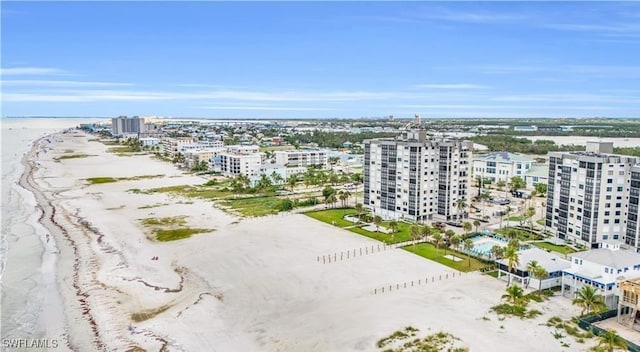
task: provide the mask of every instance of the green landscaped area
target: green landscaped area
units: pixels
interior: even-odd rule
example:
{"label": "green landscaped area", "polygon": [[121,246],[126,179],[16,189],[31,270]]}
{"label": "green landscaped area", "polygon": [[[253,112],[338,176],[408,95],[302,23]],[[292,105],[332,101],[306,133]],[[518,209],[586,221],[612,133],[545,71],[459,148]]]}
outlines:
{"label": "green landscaped area", "polygon": [[576,252],[573,248],[566,246],[561,246],[557,245],[547,242],[532,242],[531,244],[537,247],[562,254],[570,254]]}
{"label": "green landscaped area", "polygon": [[[449,250],[445,252],[444,248],[436,249],[434,245],[430,243],[422,243],[414,246],[410,245],[402,248],[404,249],[427,259],[432,260],[452,268],[456,270],[466,272],[478,270],[486,266],[486,264],[472,257],[470,258],[465,254],[463,254]],[[461,261],[454,261],[444,257],[445,254],[451,254],[462,259]]]}
{"label": "green landscaped area", "polygon": [[[330,209],[305,213],[305,215],[309,216],[315,219],[326,223],[332,225],[334,224],[339,227],[349,227],[347,230],[388,244],[409,241],[411,240],[410,232],[411,224],[400,221],[397,222],[398,227],[395,233],[389,234],[383,232],[369,231],[362,228],[354,226],[355,224],[343,219],[344,216],[348,214],[357,214],[356,209],[349,208],[345,209]],[[381,228],[389,228],[389,221],[385,221],[380,224]]]}
{"label": "green landscaped area", "polygon": [[276,214],[279,212],[277,207],[282,200],[275,196],[258,196],[260,197],[242,198],[231,198],[221,201],[221,205],[230,207],[244,216],[255,217]]}
{"label": "green landscaped area", "polygon": [[131,190],[132,192],[137,193],[149,194],[156,193],[167,193],[188,198],[215,199],[227,197],[233,195],[233,192],[225,187],[189,186],[191,185],[178,185],[176,186],[170,186],[145,190]]}
{"label": "green landscaped area", "polygon": [[155,235],[156,240],[161,241],[170,241],[183,239],[191,237],[194,234],[210,232],[214,232],[214,229],[184,227],[187,223],[187,216],[176,216],[172,217],[152,218],[139,219],[139,221],[146,227],[151,228],[152,233]]}
{"label": "green landscaped area", "polygon": [[510,233],[514,233],[517,235],[517,239],[521,241],[541,240],[544,237],[542,236],[526,230],[510,227],[505,227],[498,229],[494,230],[494,232],[500,235],[505,237],[509,237]]}
{"label": "green landscaped area", "polygon": [[347,215],[356,215],[357,213],[355,209],[349,208],[345,209],[341,208],[339,209],[333,209],[318,211],[311,211],[304,214],[308,216],[320,221],[333,225],[335,220],[335,225],[341,227],[353,226],[355,224],[349,221],[342,219]]}

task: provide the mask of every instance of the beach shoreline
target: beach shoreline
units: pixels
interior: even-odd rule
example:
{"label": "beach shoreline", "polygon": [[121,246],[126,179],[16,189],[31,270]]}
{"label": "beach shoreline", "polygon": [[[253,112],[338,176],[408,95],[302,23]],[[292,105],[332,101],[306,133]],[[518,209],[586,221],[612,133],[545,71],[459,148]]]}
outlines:
{"label": "beach shoreline", "polygon": [[[197,198],[183,199],[164,193],[140,194],[129,190],[204,183],[206,179],[181,172],[170,164],[152,159],[148,155],[118,156],[81,131],[52,135],[50,144],[42,141],[32,149],[33,155],[21,181],[25,187],[33,190],[42,210],[41,221],[52,236],[51,246],[64,314],[63,347],[73,351],[138,349],[146,350],[198,351],[203,350],[242,351],[374,351],[376,341],[406,326],[418,328],[423,333],[445,331],[457,337],[472,350],[511,351],[513,346],[527,346],[530,351],[565,351],[586,350],[589,346],[572,344],[572,348],[563,348],[544,324],[552,315],[567,319],[580,310],[567,299],[556,297],[537,307],[544,314],[532,320],[513,319],[501,320],[489,309],[500,302],[506,283],[478,273],[460,274],[449,268],[400,249],[393,249],[324,264],[316,259],[322,255],[378,245],[376,241],[312,219],[300,213],[241,219],[225,213],[208,202]],[[165,242],[151,241],[141,219],[183,216],[189,226],[214,230],[184,240]],[[90,177],[120,177],[123,181],[92,185],[85,180]],[[68,150],[88,157],[63,160],[58,159]],[[161,177],[131,179],[142,175],[165,175]],[[378,291],[383,287],[390,288],[382,294]]]}

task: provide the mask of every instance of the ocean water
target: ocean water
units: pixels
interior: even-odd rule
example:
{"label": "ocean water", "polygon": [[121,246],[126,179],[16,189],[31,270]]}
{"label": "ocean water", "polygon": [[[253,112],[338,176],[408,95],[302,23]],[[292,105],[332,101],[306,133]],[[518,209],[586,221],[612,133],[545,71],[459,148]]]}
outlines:
{"label": "ocean water", "polygon": [[31,148],[34,141],[43,136],[87,122],[91,122],[96,120],[49,118],[2,118],[0,121],[2,182],[1,195],[2,202],[0,248],[0,281],[2,285],[0,324],[0,332],[3,338],[42,338],[60,334],[64,323],[61,299],[57,291],[55,272],[55,243],[45,244],[46,229],[37,222],[41,212],[36,208],[36,201],[32,193],[19,186],[18,182],[24,170],[21,160]]}

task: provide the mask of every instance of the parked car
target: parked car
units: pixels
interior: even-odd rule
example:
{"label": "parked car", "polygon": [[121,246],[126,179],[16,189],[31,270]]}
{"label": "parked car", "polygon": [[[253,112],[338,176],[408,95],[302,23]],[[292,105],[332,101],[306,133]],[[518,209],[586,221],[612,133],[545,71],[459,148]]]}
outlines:
{"label": "parked car", "polygon": [[461,222],[449,221],[451,222],[447,222],[446,224],[456,227],[463,227],[462,223]]}
{"label": "parked car", "polygon": [[433,223],[433,227],[437,228],[442,230],[443,229],[446,227],[445,223],[438,221],[437,221]]}

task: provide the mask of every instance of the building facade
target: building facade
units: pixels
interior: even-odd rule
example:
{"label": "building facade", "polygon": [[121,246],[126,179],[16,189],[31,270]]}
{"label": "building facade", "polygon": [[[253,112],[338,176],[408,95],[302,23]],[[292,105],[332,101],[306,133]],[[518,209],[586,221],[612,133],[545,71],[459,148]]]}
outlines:
{"label": "building facade", "polygon": [[386,219],[397,219],[404,218],[418,221],[435,219],[452,220],[460,217],[459,210],[456,205],[457,199],[466,199],[468,184],[468,168],[473,146],[472,142],[441,139],[427,139],[424,131],[406,132],[402,138],[365,140],[364,145],[365,152],[364,163],[364,205],[378,215]]}
{"label": "building facade", "polygon": [[493,183],[500,181],[509,183],[512,177],[519,176],[524,180],[534,161],[533,159],[522,155],[506,152],[493,152],[473,158],[472,169],[472,176],[475,178],[479,177],[490,180]]}
{"label": "building facade", "polygon": [[627,222],[625,231],[624,242],[629,245],[637,248],[640,247],[639,205],[640,191],[640,166],[637,165],[632,167],[630,171],[628,209]]}
{"label": "building facade", "polygon": [[293,150],[289,151],[274,151],[275,164],[279,165],[283,165],[294,168],[301,167],[305,168],[312,166],[319,165],[322,169],[326,168],[328,160],[327,152],[323,150]]}
{"label": "building facade", "polygon": [[127,134],[135,134],[144,133],[146,130],[145,119],[135,116],[130,118],[126,116],[120,116],[112,119],[112,127],[111,132],[113,136],[121,136]]}
{"label": "building facade", "polygon": [[220,171],[224,176],[234,177],[238,175],[243,175],[250,178],[259,176],[261,174],[260,170],[262,165],[262,153],[240,154],[226,152],[219,154]]}
{"label": "building facade", "polygon": [[622,248],[620,244],[615,241],[606,241],[601,248],[571,254],[571,268],[563,270],[561,294],[573,299],[578,291],[584,286],[588,285],[598,289],[600,294],[604,297],[606,305],[611,309],[617,308],[620,291],[618,285],[619,280],[635,278],[640,277],[640,255],[633,250],[629,250]]}
{"label": "building facade", "polygon": [[623,240],[627,231],[627,222],[629,199],[629,178],[631,167],[638,162],[638,158],[627,156],[603,153],[602,151],[612,151],[611,143],[592,143],[587,145],[587,152],[549,152],[549,174],[548,181],[545,224],[555,230],[557,237],[597,249],[604,240]]}

